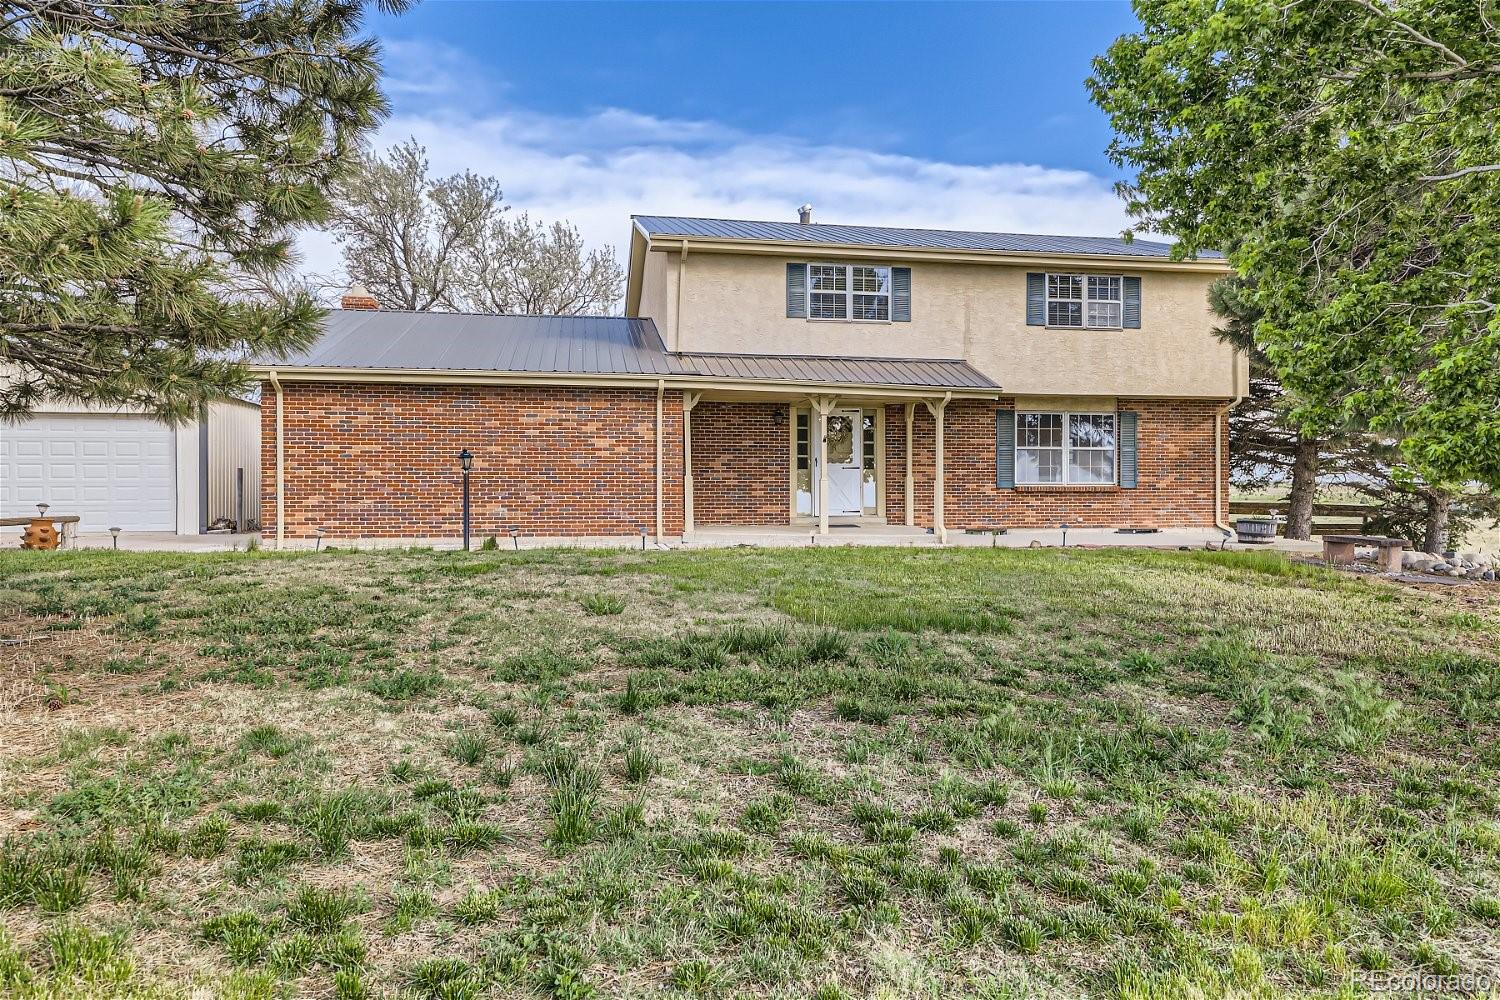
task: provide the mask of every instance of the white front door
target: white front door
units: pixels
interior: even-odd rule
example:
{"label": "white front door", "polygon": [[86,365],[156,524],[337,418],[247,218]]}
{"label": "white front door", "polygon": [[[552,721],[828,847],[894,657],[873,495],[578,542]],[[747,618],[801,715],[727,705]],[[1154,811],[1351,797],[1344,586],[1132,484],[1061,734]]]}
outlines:
{"label": "white front door", "polygon": [[[863,511],[863,415],[860,409],[841,409],[830,412],[827,425],[828,487],[829,515],[860,515]],[[818,478],[821,474],[817,467],[817,452],[813,451],[813,485],[814,513],[817,513]]]}

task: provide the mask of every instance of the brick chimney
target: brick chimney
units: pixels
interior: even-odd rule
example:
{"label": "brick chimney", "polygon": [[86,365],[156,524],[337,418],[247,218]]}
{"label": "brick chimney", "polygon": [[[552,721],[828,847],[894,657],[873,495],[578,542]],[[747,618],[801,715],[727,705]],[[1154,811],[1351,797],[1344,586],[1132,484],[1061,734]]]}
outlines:
{"label": "brick chimney", "polygon": [[344,293],[340,301],[340,308],[346,310],[376,310],[380,308],[378,302],[363,285],[355,284]]}

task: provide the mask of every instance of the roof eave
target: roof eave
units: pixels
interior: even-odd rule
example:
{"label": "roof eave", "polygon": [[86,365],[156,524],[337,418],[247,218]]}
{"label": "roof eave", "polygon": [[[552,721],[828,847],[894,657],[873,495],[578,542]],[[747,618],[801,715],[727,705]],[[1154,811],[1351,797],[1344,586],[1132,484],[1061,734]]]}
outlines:
{"label": "roof eave", "polygon": [[621,373],[599,374],[582,373],[399,369],[364,369],[251,363],[246,366],[251,375],[274,376],[281,382],[332,382],[503,385],[554,385],[605,388],[617,387],[638,388],[659,383],[676,388],[709,388],[732,390],[871,395],[917,397],[950,394],[957,399],[994,399],[1002,394],[1001,386],[933,386],[765,379],[694,374]]}
{"label": "roof eave", "polygon": [[887,245],[836,243],[813,241],[769,240],[691,235],[645,233],[648,250],[679,250],[689,243],[694,252],[742,253],[782,256],[805,256],[809,254],[865,259],[888,259],[894,257],[949,263],[970,263],[1008,265],[1075,265],[1083,260],[1101,266],[1123,266],[1131,269],[1223,273],[1231,272],[1229,262],[1221,258],[1182,260],[1156,256],[1076,253],[1040,253],[1012,251],[965,250]]}

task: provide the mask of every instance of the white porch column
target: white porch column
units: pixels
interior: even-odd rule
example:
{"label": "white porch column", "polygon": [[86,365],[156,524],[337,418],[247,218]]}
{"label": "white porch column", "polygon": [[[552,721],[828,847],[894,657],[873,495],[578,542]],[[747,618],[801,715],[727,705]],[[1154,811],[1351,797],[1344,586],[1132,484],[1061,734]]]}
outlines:
{"label": "white porch column", "polygon": [[684,392],[683,397],[684,509],[684,533],[694,532],[695,518],[694,493],[694,478],[692,468],[692,412],[702,396],[701,392]]}
{"label": "white porch column", "polygon": [[946,544],[947,539],[944,518],[944,430],[946,407],[951,398],[950,392],[938,401],[924,400],[925,404],[934,417],[935,427],[935,437],[934,452],[935,464],[933,510],[933,527],[935,535],[940,544]]}
{"label": "white porch column", "polygon": [[904,405],[905,425],[905,442],[904,521],[907,526],[914,526],[914,487],[913,464],[913,430],[915,403],[909,402]]}
{"label": "white porch column", "polygon": [[818,524],[818,535],[825,535],[829,533],[828,501],[829,483],[827,464],[828,453],[827,444],[828,417],[837,402],[833,397],[815,397],[811,402],[818,417],[818,457],[819,473],[817,489],[817,498],[819,515]]}

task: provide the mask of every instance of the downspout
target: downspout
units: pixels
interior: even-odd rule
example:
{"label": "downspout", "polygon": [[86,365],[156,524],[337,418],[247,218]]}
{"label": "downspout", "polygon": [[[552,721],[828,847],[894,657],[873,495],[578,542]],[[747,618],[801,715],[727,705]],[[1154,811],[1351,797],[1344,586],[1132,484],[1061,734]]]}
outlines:
{"label": "downspout", "polygon": [[1223,407],[1215,410],[1214,518],[1214,525],[1223,532],[1233,532],[1233,528],[1227,523],[1227,506],[1225,502],[1225,489],[1223,479],[1224,447],[1224,425],[1230,411],[1242,401],[1244,395],[1239,390],[1239,350],[1233,350],[1231,356],[1231,374],[1232,388],[1235,394],[1233,400]]}
{"label": "downspout", "polygon": [[657,543],[661,544],[664,531],[663,496],[663,437],[664,415],[664,379],[658,379],[656,401],[655,446],[655,530]]}
{"label": "downspout", "polygon": [[279,551],[283,548],[285,535],[284,524],[284,470],[285,466],[284,453],[284,435],[283,431],[284,403],[283,387],[279,381],[276,371],[272,368],[267,374],[275,392],[275,485],[276,507],[276,534],[275,549]]}

